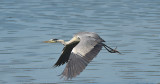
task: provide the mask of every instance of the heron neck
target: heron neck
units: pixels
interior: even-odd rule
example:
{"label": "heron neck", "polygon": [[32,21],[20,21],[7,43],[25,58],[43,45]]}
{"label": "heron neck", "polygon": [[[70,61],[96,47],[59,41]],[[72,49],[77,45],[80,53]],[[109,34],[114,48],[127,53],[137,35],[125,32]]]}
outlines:
{"label": "heron neck", "polygon": [[57,42],[62,43],[64,45],[68,44],[63,40],[57,40]]}
{"label": "heron neck", "polygon": [[63,40],[57,40],[57,42],[61,43],[66,46],[66,45],[71,44],[76,42],[76,43],[80,41],[76,41],[75,38],[70,39],[72,40],[66,42]]}

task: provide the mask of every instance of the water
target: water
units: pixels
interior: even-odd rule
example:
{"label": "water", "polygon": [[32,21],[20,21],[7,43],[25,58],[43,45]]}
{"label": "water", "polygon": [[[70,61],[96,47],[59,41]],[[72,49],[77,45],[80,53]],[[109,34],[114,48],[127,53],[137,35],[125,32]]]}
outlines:
{"label": "water", "polygon": [[[156,84],[160,83],[160,16],[160,1],[158,0],[92,0],[25,0],[1,0],[0,5],[0,84],[64,84],[62,83],[71,84],[128,84]],[[63,45],[59,44],[47,44],[42,41],[48,40],[52,38],[58,38],[66,40],[70,40],[72,37],[72,35],[81,31],[89,31],[98,33],[105,41],[106,39],[106,44],[114,48],[117,46],[119,51],[124,54],[115,54],[107,53],[104,48],[98,55],[77,78],[72,79],[74,80],[65,81],[58,76],[64,69],[65,65],[58,68],[52,68],[53,64],[56,62],[60,55]]]}

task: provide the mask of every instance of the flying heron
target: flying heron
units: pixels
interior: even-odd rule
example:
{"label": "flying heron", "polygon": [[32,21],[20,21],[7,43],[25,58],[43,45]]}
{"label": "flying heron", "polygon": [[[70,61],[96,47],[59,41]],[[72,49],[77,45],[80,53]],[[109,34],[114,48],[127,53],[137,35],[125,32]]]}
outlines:
{"label": "flying heron", "polygon": [[73,79],[71,78],[75,77],[80,74],[91,61],[99,52],[102,48],[103,47],[108,51],[111,53],[121,53],[114,49],[113,49],[103,43],[104,42],[105,42],[99,35],[93,32],[78,32],[80,33],[76,33],[70,41],[66,42],[64,40],[56,39],[52,39],[48,41],[43,41],[46,43],[57,43],[57,42],[61,43],[66,47],[64,47],[61,55],[58,60],[54,65],[54,67],[56,67],[64,64],[67,63],[65,68],[63,72],[62,71],[61,76],[68,80],[69,79]]}

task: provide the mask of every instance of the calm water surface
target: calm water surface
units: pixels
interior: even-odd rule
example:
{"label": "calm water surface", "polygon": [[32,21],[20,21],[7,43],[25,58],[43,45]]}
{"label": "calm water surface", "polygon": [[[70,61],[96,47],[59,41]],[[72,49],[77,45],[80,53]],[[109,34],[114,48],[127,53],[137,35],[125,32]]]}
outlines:
{"label": "calm water surface", "polygon": [[[160,83],[160,0],[94,0],[28,0],[1,0],[0,3],[0,84],[64,84],[62,83],[71,84],[136,84],[156,84]],[[114,48],[117,46],[119,51],[124,54],[114,54],[108,53],[104,48],[97,56],[78,77],[73,79],[74,80],[65,81],[58,76],[64,69],[65,65],[58,68],[52,68],[53,64],[56,62],[60,55],[63,45],[59,44],[47,44],[42,42],[53,38],[68,40],[72,39],[72,35],[81,31],[90,31],[98,33],[105,41],[106,39],[106,44]]]}

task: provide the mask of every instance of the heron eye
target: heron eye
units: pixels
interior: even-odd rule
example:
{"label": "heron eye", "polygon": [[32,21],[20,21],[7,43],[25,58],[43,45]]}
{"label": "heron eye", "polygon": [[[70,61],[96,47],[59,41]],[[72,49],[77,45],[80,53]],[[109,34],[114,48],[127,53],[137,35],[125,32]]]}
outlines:
{"label": "heron eye", "polygon": [[78,39],[81,39],[79,38],[81,37],[77,36]]}
{"label": "heron eye", "polygon": [[52,39],[54,41],[59,39]]}

